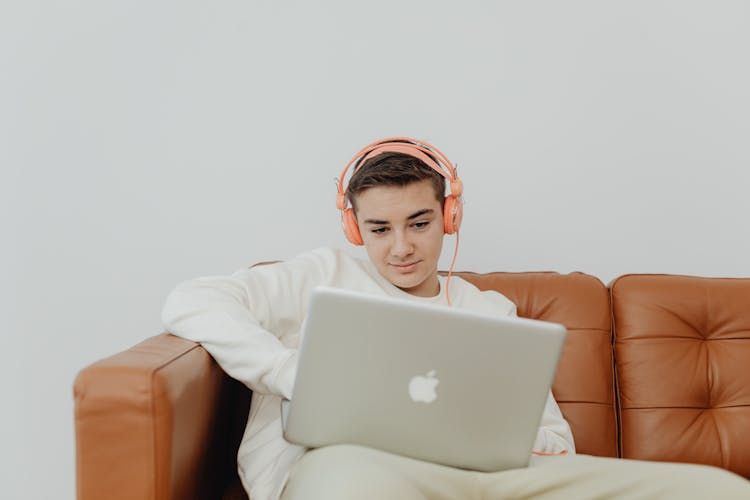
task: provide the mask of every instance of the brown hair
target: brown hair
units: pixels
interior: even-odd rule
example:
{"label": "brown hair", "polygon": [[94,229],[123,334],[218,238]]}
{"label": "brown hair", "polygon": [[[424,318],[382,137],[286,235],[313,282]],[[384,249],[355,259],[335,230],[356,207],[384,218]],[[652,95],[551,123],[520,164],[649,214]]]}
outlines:
{"label": "brown hair", "polygon": [[356,196],[369,188],[381,186],[405,186],[412,183],[426,180],[430,180],[434,189],[436,198],[443,205],[445,193],[445,179],[441,174],[418,158],[404,153],[392,152],[385,152],[367,159],[354,172],[346,188],[346,196],[356,213]]}

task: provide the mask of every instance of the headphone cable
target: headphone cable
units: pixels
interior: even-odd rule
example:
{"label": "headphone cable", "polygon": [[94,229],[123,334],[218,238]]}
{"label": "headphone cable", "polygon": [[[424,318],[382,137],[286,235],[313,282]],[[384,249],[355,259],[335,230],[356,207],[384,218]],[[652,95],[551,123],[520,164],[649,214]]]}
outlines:
{"label": "headphone cable", "polygon": [[459,232],[457,229],[456,233],[456,240],[454,250],[454,254],[448,273],[446,281],[446,298],[448,306],[452,306],[452,305],[449,293],[449,287],[450,281],[456,261],[459,242]]}

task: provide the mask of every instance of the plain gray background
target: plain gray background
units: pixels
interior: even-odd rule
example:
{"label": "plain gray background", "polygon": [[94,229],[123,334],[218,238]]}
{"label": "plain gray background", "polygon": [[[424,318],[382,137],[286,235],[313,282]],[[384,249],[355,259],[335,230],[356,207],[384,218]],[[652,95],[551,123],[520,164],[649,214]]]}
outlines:
{"label": "plain gray background", "polygon": [[[718,276],[749,276],[750,235],[747,226],[750,148],[750,7],[743,1],[304,2],[298,1],[30,1],[0,3],[0,136],[2,251],[2,460],[2,498],[73,498],[75,489],[72,383],[81,367],[161,332],[160,311],[165,295],[181,280],[201,275],[225,274],[261,260],[285,258],[321,245],[346,247],[334,205],[334,179],[356,149],[382,136],[409,135],[434,143],[456,162],[466,185],[466,206],[457,270],[586,271],[606,281],[627,272],[658,272]],[[447,239],[442,266],[447,268],[454,240]]]}

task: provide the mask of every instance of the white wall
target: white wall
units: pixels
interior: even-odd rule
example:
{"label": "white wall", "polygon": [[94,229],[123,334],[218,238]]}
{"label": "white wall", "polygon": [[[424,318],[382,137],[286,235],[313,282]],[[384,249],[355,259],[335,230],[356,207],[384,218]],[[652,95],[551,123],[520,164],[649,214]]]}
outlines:
{"label": "white wall", "polygon": [[405,133],[434,143],[458,164],[466,186],[467,206],[457,269],[586,271],[606,281],[626,272],[660,272],[720,276],[750,276],[750,234],[747,230],[750,137],[750,9],[746,2],[716,1],[359,2],[245,1],[124,2],[39,0],[0,3],[0,164],[2,168],[2,380],[2,498],[73,498],[74,492],[73,378],[81,367],[161,331],[159,316],[163,298],[178,281],[200,275],[230,272],[263,259],[285,258],[319,245],[345,246],[334,205],[334,178],[357,148],[377,138]]}

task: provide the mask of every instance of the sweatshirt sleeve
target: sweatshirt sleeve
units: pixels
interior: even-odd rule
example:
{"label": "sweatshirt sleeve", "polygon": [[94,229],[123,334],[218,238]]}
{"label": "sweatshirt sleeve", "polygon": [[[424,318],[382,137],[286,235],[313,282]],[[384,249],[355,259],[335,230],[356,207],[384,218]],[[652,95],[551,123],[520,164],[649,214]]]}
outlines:
{"label": "sweatshirt sleeve", "polygon": [[252,390],[262,394],[271,394],[290,398],[296,370],[297,350],[285,346],[279,339],[280,333],[297,330],[303,321],[308,299],[313,286],[327,284],[335,266],[335,255],[332,250],[322,249],[298,257],[287,262],[240,270],[229,276],[214,276],[198,278],[181,283],[168,295],[162,311],[162,321],[168,332],[201,344],[212,356],[228,375],[242,382]]}
{"label": "sweatshirt sleeve", "polygon": [[[563,416],[550,389],[533,448],[534,452],[546,454],[560,454],[564,453],[571,454],[575,453],[574,439],[569,425]],[[512,309],[508,312],[508,316],[517,316],[517,310],[514,303]]]}
{"label": "sweatshirt sleeve", "polygon": [[534,452],[549,454],[575,453],[575,447],[572,432],[567,422],[564,418],[550,390],[547,400],[541,422],[533,448]]}

